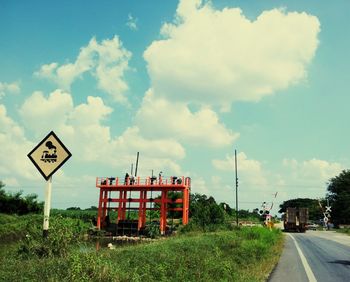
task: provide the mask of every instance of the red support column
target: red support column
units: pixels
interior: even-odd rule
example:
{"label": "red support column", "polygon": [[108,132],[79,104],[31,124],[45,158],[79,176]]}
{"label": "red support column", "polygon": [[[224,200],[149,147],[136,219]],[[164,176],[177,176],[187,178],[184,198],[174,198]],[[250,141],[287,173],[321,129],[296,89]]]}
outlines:
{"label": "red support column", "polygon": [[162,235],[164,235],[166,230],[167,212],[167,202],[166,204],[167,198],[167,190],[163,190],[161,193],[161,202],[160,219],[160,231]]}
{"label": "red support column", "polygon": [[101,229],[101,225],[102,209],[102,205],[103,191],[104,190],[100,189],[99,202],[98,209],[97,224],[97,229],[99,230]]}
{"label": "red support column", "polygon": [[142,226],[143,214],[143,206],[144,202],[145,198],[144,200],[144,195],[143,191],[140,191],[139,207],[138,222],[138,230],[140,230]]}
{"label": "red support column", "polygon": [[124,220],[125,220],[126,216],[126,212],[127,200],[127,191],[124,190],[123,193],[123,198],[122,211],[122,215],[121,219]]}
{"label": "red support column", "polygon": [[147,210],[146,211],[147,205],[147,192],[145,189],[144,194],[144,195],[143,199],[144,197],[143,210],[142,225],[143,229],[144,228],[146,224],[146,220]]}
{"label": "red support column", "polygon": [[123,201],[122,203],[123,196],[123,192],[121,191],[119,191],[119,197],[118,210],[118,214],[117,221],[120,222],[118,221],[122,219],[122,211]]}
{"label": "red support column", "polygon": [[105,224],[105,220],[107,213],[107,207],[108,195],[108,191],[106,190],[103,191],[102,208],[102,219],[101,217],[102,222],[102,226],[106,225]]}
{"label": "red support column", "polygon": [[183,225],[184,225],[188,224],[189,210],[189,191],[187,187],[186,187],[183,192],[183,214],[182,221]]}

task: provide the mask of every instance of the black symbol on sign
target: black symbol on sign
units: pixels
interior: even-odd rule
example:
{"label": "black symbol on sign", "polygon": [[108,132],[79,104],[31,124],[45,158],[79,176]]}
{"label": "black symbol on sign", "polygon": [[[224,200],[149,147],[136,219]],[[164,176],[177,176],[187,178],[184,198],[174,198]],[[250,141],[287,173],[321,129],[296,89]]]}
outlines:
{"label": "black symbol on sign", "polygon": [[53,145],[51,141],[47,141],[45,144],[45,146],[49,149],[44,151],[43,150],[42,158],[41,156],[41,161],[47,162],[51,162],[53,163],[57,161],[56,148],[57,147]]}

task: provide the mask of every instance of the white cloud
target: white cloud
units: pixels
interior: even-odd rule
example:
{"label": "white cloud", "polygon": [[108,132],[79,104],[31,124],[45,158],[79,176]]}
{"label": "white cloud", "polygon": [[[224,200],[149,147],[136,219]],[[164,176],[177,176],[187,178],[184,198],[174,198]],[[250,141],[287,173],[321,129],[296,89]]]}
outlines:
{"label": "white cloud", "polygon": [[134,31],[138,30],[138,28],[137,23],[138,19],[133,17],[131,14],[128,14],[128,19],[126,25],[128,26],[130,30]]}
{"label": "white cloud", "polygon": [[86,127],[86,126],[99,124],[102,120],[106,119],[114,110],[110,107],[105,105],[101,97],[97,97],[87,96],[87,104],[81,104],[74,108],[70,115],[70,119],[71,123],[77,127]]}
{"label": "white cloud", "polygon": [[[260,187],[266,187],[268,183],[267,178],[267,173],[262,168],[261,162],[253,159],[249,159],[244,152],[237,153],[237,169],[239,177],[241,183],[252,185],[256,185]],[[226,157],[224,160],[220,160],[216,159],[212,161],[213,166],[217,169],[223,171],[229,171],[233,174],[235,170],[235,160],[234,156],[226,155]]]}
{"label": "white cloud", "polygon": [[14,93],[16,94],[20,92],[20,87],[18,82],[9,83],[1,82],[0,83],[0,99],[6,95],[8,93]]}
{"label": "white cloud", "polygon": [[125,73],[129,68],[128,63],[131,57],[131,52],[124,48],[118,36],[113,37],[115,38],[103,40],[101,43],[97,42],[95,38],[92,38],[87,46],[81,48],[80,52],[74,63],[69,63],[60,65],[55,62],[41,66],[40,70],[35,73],[36,76],[48,79],[56,83],[61,88],[65,90],[69,90],[71,85],[76,79],[81,78],[84,73],[89,72],[97,79],[99,89],[109,94],[118,102],[123,103],[128,103],[124,93],[129,89],[124,77]]}
{"label": "white cloud", "polygon": [[204,145],[213,147],[226,146],[231,144],[240,134],[235,134],[221,123],[216,113],[208,107],[203,107],[196,112],[191,112],[187,105],[181,102],[171,102],[162,98],[155,98],[151,89],[145,95],[142,105],[136,116],[135,123],[142,130],[142,134],[147,137],[157,136],[167,138],[172,137],[180,141],[196,145]]}
{"label": "white cloud", "polygon": [[324,160],[321,160],[313,158],[313,159],[300,162],[294,159],[284,159],[283,162],[284,167],[288,168],[295,181],[301,181],[305,183],[314,183],[314,185],[318,185],[322,188],[325,187],[325,183],[327,183],[329,179],[339,174],[344,168],[342,164],[334,162],[328,162]]}
{"label": "white cloud", "polygon": [[191,179],[191,193],[197,193],[201,194],[210,195],[212,194],[210,190],[209,190],[203,177],[197,175]]}
{"label": "white cloud", "polygon": [[0,157],[0,176],[5,179],[9,180],[12,184],[15,183],[14,174],[18,178],[35,179],[39,176],[35,172],[34,166],[30,162],[27,155],[33,147],[33,143],[29,142],[25,137],[23,128],[21,127],[8,116],[5,106],[0,104]]}
{"label": "white cloud", "polygon": [[4,183],[5,183],[6,186],[17,187],[19,187],[19,184],[18,179],[17,179],[13,177],[8,177],[10,178],[5,178],[0,180]]}
{"label": "white cloud", "polygon": [[221,10],[216,10],[207,3],[203,5],[201,1],[180,1],[174,23],[165,23],[161,31],[164,38],[153,42],[144,53],[144,57],[148,64],[148,70],[155,93],[160,96],[169,100],[191,102],[214,105],[218,105],[227,110],[233,101],[258,101],[263,97],[306,79],[306,69],[314,55],[318,45],[317,37],[320,30],[320,23],[316,17],[305,13],[292,12],[288,13],[277,9],[263,12],[256,20],[252,21],[245,17],[240,9],[228,8]]}
{"label": "white cloud", "polygon": [[48,132],[52,130],[63,132],[71,129],[67,127],[66,122],[73,108],[73,101],[70,94],[61,90],[55,90],[46,98],[42,92],[37,91],[27,98],[19,110],[20,115],[24,125],[27,129],[36,134],[36,136],[44,136]]}
{"label": "white cloud", "polygon": [[[104,164],[108,163],[111,167],[125,170],[130,168],[130,164],[135,162],[136,152],[140,152],[140,166],[138,175],[150,175],[152,168],[155,172],[163,171],[167,174],[181,174],[181,168],[177,162],[185,157],[185,150],[176,140],[157,138],[145,138],[141,136],[138,127],[129,127],[120,136],[112,137],[108,134],[102,134],[90,135],[89,142],[81,138],[81,144],[80,151],[84,149],[84,152],[79,152],[83,159],[90,162],[94,162]],[[79,135],[84,136],[85,132]],[[97,125],[95,129],[99,128]]]}
{"label": "white cloud", "polygon": [[113,109],[105,104],[101,97],[87,97],[87,102],[74,107],[72,98],[70,94],[60,90],[56,90],[46,97],[40,92],[34,92],[24,103],[20,109],[20,113],[26,126],[34,132],[38,136],[44,136],[48,131],[53,130],[61,137],[65,144],[70,150],[74,156],[78,156],[75,160],[79,163],[83,162],[103,165],[115,168],[129,168],[130,164],[134,159],[137,151],[140,152],[147,169],[166,169],[175,173],[181,173],[181,168],[176,162],[185,157],[185,150],[178,142],[170,138],[150,137],[146,138],[141,135],[139,128],[135,126],[127,128],[120,136],[112,136],[110,126],[103,124],[109,121]]}
{"label": "white cloud", "polygon": [[132,152],[135,152],[135,149],[138,148],[142,151],[147,152],[148,156],[156,155],[159,157],[169,157],[177,159],[181,159],[185,156],[185,152],[183,148],[179,143],[174,140],[157,138],[151,139],[147,139],[140,136],[138,127],[127,128],[123,135],[116,139],[114,145],[122,151],[127,151],[129,146]]}
{"label": "white cloud", "polygon": [[[294,159],[284,159],[279,169],[272,171],[267,169],[267,164],[263,165],[261,161],[250,159],[242,152],[237,155],[239,186],[239,198],[244,206],[258,207],[259,201],[275,202],[274,213],[278,212],[278,205],[287,200],[295,198],[317,198],[324,197],[326,193],[326,184],[329,179],[339,174],[344,167],[339,163],[316,159],[301,161]],[[234,188],[234,171],[235,165],[234,156],[227,155],[224,160],[213,160],[212,164],[218,171],[229,172],[232,179],[231,187]],[[218,183],[222,191],[216,191],[217,198],[224,199],[228,189],[225,190],[225,183],[221,182],[219,177],[214,181]],[[278,192],[277,198],[274,200],[274,193]]]}

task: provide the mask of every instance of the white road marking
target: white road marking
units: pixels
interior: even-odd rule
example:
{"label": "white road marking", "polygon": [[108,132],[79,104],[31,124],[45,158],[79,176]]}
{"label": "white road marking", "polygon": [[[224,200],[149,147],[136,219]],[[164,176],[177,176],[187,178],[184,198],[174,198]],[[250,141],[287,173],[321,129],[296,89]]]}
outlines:
{"label": "white road marking", "polygon": [[294,242],[300,257],[306,273],[309,281],[312,282],[317,282],[317,281],[307,261],[298,244],[294,237],[291,234],[287,233],[293,240]]}

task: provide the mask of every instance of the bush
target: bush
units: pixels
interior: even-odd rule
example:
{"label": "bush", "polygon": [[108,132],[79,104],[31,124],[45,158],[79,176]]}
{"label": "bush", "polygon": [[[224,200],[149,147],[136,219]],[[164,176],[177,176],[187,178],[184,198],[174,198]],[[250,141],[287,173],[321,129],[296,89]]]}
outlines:
{"label": "bush", "polygon": [[156,238],[160,236],[160,227],[158,223],[153,222],[148,225],[147,225],[145,230],[146,236],[150,237],[151,238]]}
{"label": "bush", "polygon": [[37,228],[42,228],[43,217],[42,215],[30,214],[21,216],[15,215],[0,214],[0,241],[8,243],[11,242],[16,241],[20,239],[24,239],[26,234],[31,233],[35,233]]}
{"label": "bush", "polygon": [[84,234],[89,226],[80,220],[60,217],[52,217],[50,221],[50,226],[48,238],[43,238],[42,229],[37,227],[29,232],[21,242],[18,249],[18,253],[22,258],[40,257],[38,258],[57,256],[63,257],[67,255],[69,250],[73,245],[81,240],[83,234]]}
{"label": "bush", "polygon": [[43,202],[37,202],[37,195],[33,194],[25,195],[27,196],[22,196],[22,191],[13,194],[4,191],[3,188],[5,185],[0,180],[0,213],[13,214],[17,214],[22,215],[30,213],[40,213],[43,209]]}

